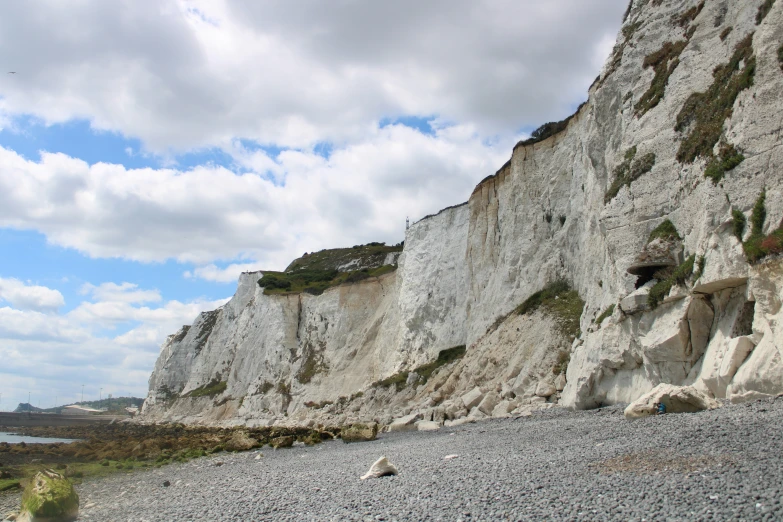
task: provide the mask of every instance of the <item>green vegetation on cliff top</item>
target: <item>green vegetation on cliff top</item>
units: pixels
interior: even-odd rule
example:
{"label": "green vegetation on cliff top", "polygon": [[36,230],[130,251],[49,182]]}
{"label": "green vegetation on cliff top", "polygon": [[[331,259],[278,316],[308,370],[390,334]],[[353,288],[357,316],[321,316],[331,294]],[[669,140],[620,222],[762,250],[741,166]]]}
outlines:
{"label": "green vegetation on cliff top", "polygon": [[284,272],[263,271],[263,276],[257,283],[264,288],[265,295],[278,294],[292,294],[302,292],[319,295],[329,288],[343,284],[355,283],[371,277],[377,277],[396,270],[396,264],[384,264],[388,254],[402,251],[403,247],[402,243],[392,246],[387,246],[383,243],[371,243],[364,245],[358,245],[351,248],[345,248],[324,250],[310,254],[306,253],[300,258],[292,262]]}
{"label": "green vegetation on cliff top", "polygon": [[318,252],[306,253],[301,257],[295,260],[285,269],[286,273],[304,270],[324,271],[335,270],[352,262],[358,268],[371,266],[376,267],[383,265],[386,254],[403,251],[403,244],[387,246],[383,243],[374,242],[363,245],[357,245],[351,248],[326,249]]}

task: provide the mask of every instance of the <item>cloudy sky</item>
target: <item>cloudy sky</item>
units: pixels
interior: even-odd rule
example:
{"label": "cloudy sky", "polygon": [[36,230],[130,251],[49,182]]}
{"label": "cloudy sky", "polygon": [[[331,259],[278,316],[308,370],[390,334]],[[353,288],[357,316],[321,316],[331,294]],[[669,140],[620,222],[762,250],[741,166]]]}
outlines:
{"label": "cloudy sky", "polygon": [[77,0],[65,1],[0,2],[0,337],[0,409],[11,409],[31,395],[34,406],[75,401],[105,394],[143,396],[161,341],[203,310],[215,308],[232,295],[239,272],[254,269],[281,269],[304,252],[374,241],[401,242],[407,215],[413,220],[467,199],[474,185],[507,161],[514,143],[542,123],[566,117],[582,100],[613,46],[627,0],[450,0],[378,2],[367,0]]}

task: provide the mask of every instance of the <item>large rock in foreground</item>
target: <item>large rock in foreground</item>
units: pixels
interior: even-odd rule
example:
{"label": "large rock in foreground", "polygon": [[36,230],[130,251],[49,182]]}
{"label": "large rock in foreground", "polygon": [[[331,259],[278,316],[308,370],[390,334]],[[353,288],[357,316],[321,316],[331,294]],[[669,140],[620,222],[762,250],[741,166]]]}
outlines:
{"label": "large rock in foreground", "polygon": [[52,470],[46,470],[36,474],[33,478],[30,486],[26,488],[22,497],[21,510],[17,522],[66,522],[76,520],[78,516],[79,504],[79,498],[70,481],[60,474]]}
{"label": "large rock in foreground", "polygon": [[666,413],[682,413],[695,412],[720,407],[719,403],[715,400],[691,386],[678,386],[662,383],[629,405],[624,412],[626,419],[633,419],[653,415],[658,411],[655,404],[661,402],[666,406]]}

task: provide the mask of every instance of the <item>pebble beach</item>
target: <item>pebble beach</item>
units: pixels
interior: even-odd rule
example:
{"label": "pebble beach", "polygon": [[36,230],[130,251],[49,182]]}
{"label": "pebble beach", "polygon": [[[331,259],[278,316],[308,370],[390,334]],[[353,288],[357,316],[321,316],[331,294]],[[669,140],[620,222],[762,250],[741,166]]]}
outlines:
{"label": "pebble beach", "polygon": [[[312,446],[217,454],[184,463],[88,481],[76,486],[81,499],[80,521],[156,521],[449,520],[783,520],[783,397],[727,406],[717,410],[688,414],[670,414],[629,421],[624,418],[620,406],[577,412],[555,409],[540,411],[529,417],[490,420],[436,431],[381,434],[377,441],[349,444],[336,440]],[[399,475],[361,481],[361,477],[378,457],[384,456],[399,469]],[[19,492],[0,495],[2,515],[18,508]]]}

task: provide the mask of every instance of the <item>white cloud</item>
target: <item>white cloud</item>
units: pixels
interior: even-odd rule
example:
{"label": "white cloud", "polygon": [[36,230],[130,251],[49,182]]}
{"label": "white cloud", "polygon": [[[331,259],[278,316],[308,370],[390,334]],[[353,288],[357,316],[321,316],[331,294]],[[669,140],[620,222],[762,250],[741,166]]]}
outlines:
{"label": "white cloud", "polygon": [[136,284],[125,282],[119,284],[108,282],[96,286],[86,282],[81,289],[82,294],[91,294],[93,298],[102,301],[116,301],[128,303],[159,302],[162,298],[158,290],[140,290]]}
{"label": "white cloud", "polygon": [[[48,124],[86,118],[94,129],[112,131],[141,142],[125,149],[125,157],[159,155],[170,168],[136,169],[43,152],[39,162],[0,146],[0,227],[41,232],[51,244],[71,248],[92,257],[154,262],[172,259],[197,265],[186,276],[216,282],[235,280],[241,270],[281,269],[304,252],[373,241],[399,242],[403,237],[405,217],[415,219],[466,199],[476,183],[504,163],[524,128],[565,117],[581,100],[611,48],[627,0],[454,0],[327,3],[315,0],[297,2],[237,0],[139,0],[117,3],[93,0],[0,3],[0,60],[19,74],[0,76],[0,127],[16,132],[15,117],[30,116]],[[223,301],[180,302],[127,282],[83,286],[86,300],[65,314],[55,312],[65,302],[58,290],[0,278],[0,356],[4,388],[74,393],[74,379],[84,379],[92,396],[103,382],[141,394],[162,340],[201,311],[219,306]],[[176,168],[177,153],[217,147],[233,158],[235,171],[210,165],[187,169]],[[430,119],[431,132],[380,123],[409,117]],[[315,152],[319,146],[332,151],[325,158]]]}
{"label": "white cloud", "polygon": [[60,292],[43,286],[30,285],[13,278],[0,278],[0,302],[4,301],[21,310],[52,311],[64,305],[64,298]]}
{"label": "white cloud", "polygon": [[[44,313],[0,306],[0,379],[3,383],[4,403],[0,407],[15,407],[17,402],[25,402],[28,389],[39,397],[44,393],[46,407],[58,394],[64,401],[73,401],[81,387],[76,383],[84,383],[91,399],[103,387],[106,393],[146,395],[146,382],[165,338],[184,324],[191,324],[200,312],[222,306],[227,300],[197,300],[185,303],[170,299],[154,307],[138,305],[144,300],[157,296],[153,301],[160,301],[157,291],[141,289],[130,283],[105,283],[85,286],[93,301],[84,301],[68,313]],[[12,396],[16,397],[11,405],[6,400]]]}
{"label": "white cloud", "polygon": [[[171,160],[169,169],[135,169],[103,163],[91,165],[67,155],[42,153],[39,163],[0,147],[0,227],[40,231],[53,244],[75,249],[92,257],[155,261],[173,259],[198,265],[186,275],[213,281],[232,280],[243,267],[280,269],[305,251],[371,241],[399,242],[407,215],[414,219],[465,200],[477,182],[504,164],[521,129],[565,116],[584,96],[614,40],[626,0],[489,1],[351,2],[327,6],[317,1],[139,0],[109,7],[99,0],[86,0],[66,6],[53,0],[35,8],[25,3],[0,2],[0,59],[20,72],[12,78],[0,77],[0,118],[28,113],[48,123],[87,118],[94,127],[142,140],[129,153],[147,155],[152,150]],[[237,172],[211,165],[176,170],[175,152],[196,150],[216,146],[233,158]],[[432,133],[378,122],[409,116],[431,118]],[[318,144],[331,148],[327,159],[313,152]]]}
{"label": "white cloud", "polygon": [[325,3],[319,0],[302,0],[297,2],[238,0],[142,0],[109,5],[100,0],[73,2],[0,2],[0,60],[19,72],[1,77],[2,112],[34,114],[51,123],[86,117],[96,127],[140,138],[148,149],[159,152],[228,145],[236,137],[304,149],[320,142],[348,143],[361,138],[376,120],[408,115],[434,115],[475,126],[482,135],[489,136],[564,117],[572,106],[582,100],[605,55],[607,38],[614,40],[627,0],[453,0]]}
{"label": "white cloud", "polygon": [[250,263],[233,263],[223,268],[220,268],[214,264],[196,268],[192,271],[186,271],[183,275],[187,278],[197,278],[214,282],[227,283],[236,282],[239,276],[243,272],[249,272],[258,271],[262,269],[259,263],[254,262]]}
{"label": "white cloud", "polygon": [[[399,124],[373,129],[363,141],[334,150],[328,159],[308,151],[285,151],[269,162],[286,175],[284,186],[254,172],[237,174],[218,166],[200,167],[184,172],[172,169],[135,169],[102,163],[91,165],[62,154],[43,154],[40,162],[28,160],[8,149],[0,149],[0,227],[39,230],[54,244],[76,249],[92,257],[118,257],[142,261],[160,261],[172,258],[201,265],[192,275],[211,280],[227,280],[247,268],[281,269],[303,252],[372,241],[398,242],[403,239],[405,216],[415,219],[466,199],[477,181],[491,173],[506,160],[518,135],[487,143],[468,125],[447,126],[434,122],[434,134],[427,134]],[[221,271],[203,266],[222,260],[238,264]]]}

